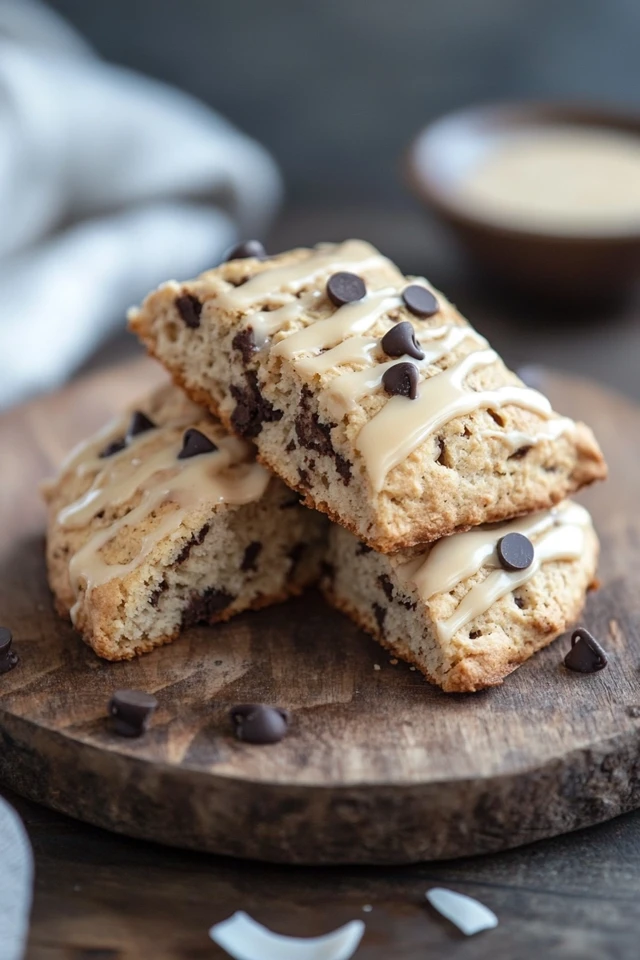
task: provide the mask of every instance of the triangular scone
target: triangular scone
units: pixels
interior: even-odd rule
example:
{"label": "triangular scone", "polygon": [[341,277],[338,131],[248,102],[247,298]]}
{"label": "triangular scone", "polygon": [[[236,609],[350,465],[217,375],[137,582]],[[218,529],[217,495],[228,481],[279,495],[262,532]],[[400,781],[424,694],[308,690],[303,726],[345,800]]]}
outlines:
{"label": "triangular scone", "polygon": [[[569,500],[554,508],[501,524],[491,524],[446,538],[418,551],[391,557],[377,553],[335,524],[330,531],[329,563],[323,589],[328,600],[354,620],[395,655],[416,665],[429,680],[448,692],[471,692],[501,683],[504,677],[567,629],[582,611],[586,592],[595,580],[599,543],[586,509]],[[497,549],[500,539],[513,532],[525,535],[533,546],[533,562],[524,570],[506,570],[498,562]]]}
{"label": "triangular scone", "polygon": [[[423,279],[409,279],[366,242],[351,241],[292,251],[266,260],[231,260],[187,283],[167,282],[130,315],[130,326],[196,402],[204,403],[234,431],[255,441],[261,460],[293,488],[305,494],[307,504],[325,512],[377,550],[390,553],[476,525],[549,507],[580,487],[607,475],[603,456],[589,428],[555,414],[544,396],[524,386],[448,301]],[[339,307],[335,301],[365,294]],[[345,280],[334,276],[345,272],[357,277]]]}
{"label": "triangular scone", "polygon": [[47,553],[49,579],[59,613],[69,617],[95,652],[109,660],[128,659],[174,639],[182,628],[198,623],[222,621],[248,608],[258,608],[286,599],[317,578],[324,544],[325,518],[299,505],[297,496],[256,462],[254,446],[227,433],[217,420],[190,402],[178,388],[167,385],[142,402],[140,410],[124,416],[71,453],[56,479],[43,486],[49,510]]}

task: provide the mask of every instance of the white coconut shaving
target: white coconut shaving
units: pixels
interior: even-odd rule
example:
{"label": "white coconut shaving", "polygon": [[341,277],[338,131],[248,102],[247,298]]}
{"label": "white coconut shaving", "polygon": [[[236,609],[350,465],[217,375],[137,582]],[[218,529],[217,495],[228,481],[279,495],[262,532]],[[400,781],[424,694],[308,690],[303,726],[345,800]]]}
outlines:
{"label": "white coconut shaving", "polygon": [[25,830],[17,813],[0,797],[0,957],[4,960],[21,960],[26,948],[32,897],[33,871],[33,861],[31,847]]}
{"label": "white coconut shaving", "polygon": [[490,909],[480,902],[473,898],[444,888],[431,888],[425,895],[430,904],[442,915],[454,924],[466,935],[472,935],[485,930],[495,928],[498,924],[498,918]]}
{"label": "white coconut shaving", "polygon": [[313,938],[301,938],[278,935],[255,921],[243,911],[238,911],[228,919],[213,926],[209,931],[209,937],[235,960],[348,960],[354,955],[364,932],[364,923],[360,920],[353,920],[337,930],[322,936]]}

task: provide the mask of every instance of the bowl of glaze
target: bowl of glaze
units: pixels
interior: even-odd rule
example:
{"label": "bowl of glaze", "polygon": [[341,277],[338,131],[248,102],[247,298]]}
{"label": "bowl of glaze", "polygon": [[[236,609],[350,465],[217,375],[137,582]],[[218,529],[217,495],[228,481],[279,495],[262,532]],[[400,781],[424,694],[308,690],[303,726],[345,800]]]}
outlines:
{"label": "bowl of glaze", "polygon": [[477,265],[504,283],[540,297],[597,300],[625,293],[640,277],[640,115],[606,108],[546,103],[484,105],[449,114],[429,124],[414,138],[407,155],[407,180],[417,198],[451,228]]}

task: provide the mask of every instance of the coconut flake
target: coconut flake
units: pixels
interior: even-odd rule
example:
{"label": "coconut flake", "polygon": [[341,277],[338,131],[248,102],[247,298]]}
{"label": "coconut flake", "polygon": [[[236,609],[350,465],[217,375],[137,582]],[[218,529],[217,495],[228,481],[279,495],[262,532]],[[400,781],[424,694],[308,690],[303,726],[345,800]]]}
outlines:
{"label": "coconut flake", "polygon": [[443,888],[431,888],[425,895],[430,904],[442,915],[454,924],[466,935],[472,935],[487,929],[495,928],[498,924],[498,918],[488,907],[471,897]]}
{"label": "coconut flake", "polygon": [[33,868],[33,861],[30,843],[21,821],[13,809],[0,797],[0,956],[5,960],[19,960],[23,957],[26,947],[32,896]]}
{"label": "coconut flake", "polygon": [[353,920],[337,930],[323,936],[312,938],[288,937],[276,934],[255,921],[243,911],[238,911],[228,919],[213,926],[209,931],[210,938],[236,960],[349,960],[356,951],[364,931],[364,923],[360,920]]}

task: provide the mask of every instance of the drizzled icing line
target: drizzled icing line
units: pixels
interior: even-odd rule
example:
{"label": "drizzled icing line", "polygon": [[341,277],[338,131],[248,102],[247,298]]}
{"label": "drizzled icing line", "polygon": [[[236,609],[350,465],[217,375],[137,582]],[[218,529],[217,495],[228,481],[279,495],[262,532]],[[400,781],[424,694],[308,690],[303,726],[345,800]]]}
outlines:
{"label": "drizzled icing line", "polygon": [[[410,360],[422,373],[468,339],[473,342],[473,351],[449,369],[422,379],[416,400],[394,395],[362,428],[355,442],[375,492],[383,490],[387,474],[435,432],[451,420],[476,410],[513,405],[532,412],[546,421],[556,418],[545,396],[527,387],[508,385],[492,390],[472,390],[465,385],[466,376],[499,360],[486,341],[468,325],[448,324],[438,328],[415,329],[416,337],[426,356],[422,361],[406,357],[382,362],[377,355],[380,341],[364,336],[376,322],[402,306],[402,291],[408,283],[403,276],[396,284],[368,290],[366,297],[338,308],[329,318],[312,321],[308,316],[324,293],[319,283],[334,272],[350,269],[360,273],[390,265],[371,245],[360,241],[348,241],[340,245],[319,247],[308,257],[292,265],[264,271],[237,288],[221,294],[221,305],[246,313],[244,323],[253,329],[257,347],[269,350],[269,357],[289,362],[294,369],[308,377],[323,374],[347,364],[363,364],[362,370],[339,371],[318,397],[331,417],[344,418],[367,395],[380,392],[384,373],[401,360]],[[292,322],[305,325],[271,346],[269,339]],[[281,303],[275,310],[249,313],[252,306],[267,298]],[[318,288],[282,305],[282,298],[295,295],[313,282]],[[543,430],[535,435],[535,442],[557,435]],[[410,282],[431,289],[426,279],[418,278]],[[566,418],[557,436],[569,429]]]}
{"label": "drizzled icing line", "polygon": [[[80,585],[84,582],[85,596],[96,587],[134,571],[163,539],[173,533],[178,540],[187,512],[205,504],[243,504],[257,500],[264,494],[269,481],[266,469],[251,460],[252,452],[248,444],[231,437],[218,440],[218,449],[186,459],[178,459],[182,441],[166,442],[148,456],[144,457],[144,445],[164,440],[161,428],[144,434],[134,439],[128,447],[111,457],[97,474],[89,490],[74,502],[58,511],[57,521],[63,529],[80,529],[88,525],[105,506],[121,506],[137,494],[141,494],[140,502],[123,516],[91,535],[69,560],[69,577],[76,601],[70,612],[74,624],[80,608]],[[101,557],[101,550],[125,528],[135,528],[167,504],[173,508],[164,512],[158,524],[144,537],[134,558],[126,564],[109,564]],[[99,448],[96,442],[84,450],[90,452]],[[80,459],[76,468],[79,473],[85,464]],[[165,429],[175,432],[175,423]]]}
{"label": "drizzled icing line", "polygon": [[[486,526],[444,538],[436,543],[428,552],[397,568],[399,580],[412,583],[421,599],[427,606],[434,596],[449,593],[458,585],[485,568],[491,571],[484,580],[470,589],[447,620],[435,622],[436,633],[441,642],[449,642],[460,629],[486,612],[496,601],[533,578],[544,563],[560,560],[576,560],[583,554],[586,531],[592,528],[591,517],[581,505],[568,501],[558,507],[503,524]],[[496,549],[498,541],[509,533],[520,533],[534,541],[534,561],[525,570],[507,571],[500,566]]]}

